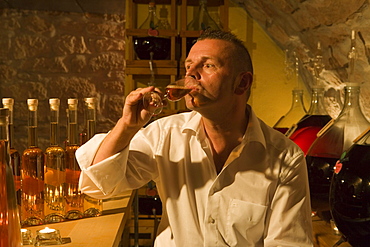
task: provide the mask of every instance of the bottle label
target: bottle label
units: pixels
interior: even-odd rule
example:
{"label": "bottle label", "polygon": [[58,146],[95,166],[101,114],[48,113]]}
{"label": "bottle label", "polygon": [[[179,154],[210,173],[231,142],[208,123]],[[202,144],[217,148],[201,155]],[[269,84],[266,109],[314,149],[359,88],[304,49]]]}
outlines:
{"label": "bottle label", "polygon": [[340,160],[338,160],[335,165],[334,168],[334,173],[337,174],[341,171],[343,165],[342,164]]}
{"label": "bottle label", "polygon": [[158,30],[150,28],[149,28],[147,33],[148,33],[149,36],[158,36],[159,34]]}

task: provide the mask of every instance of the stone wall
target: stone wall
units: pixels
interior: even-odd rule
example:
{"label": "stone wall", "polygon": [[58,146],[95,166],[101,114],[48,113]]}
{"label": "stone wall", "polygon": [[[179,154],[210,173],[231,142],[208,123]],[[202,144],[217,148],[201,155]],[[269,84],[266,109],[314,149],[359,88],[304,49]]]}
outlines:
{"label": "stone wall", "polygon": [[355,82],[361,83],[361,105],[366,116],[370,121],[370,34],[369,30],[370,20],[370,9],[368,0],[286,0],[260,0],[256,1],[242,0],[231,0],[245,9],[249,14],[283,50],[287,49],[297,53],[302,65],[300,73],[306,85],[311,87],[313,83],[310,62],[315,55],[318,41],[322,46],[324,68],[320,75],[322,84],[326,89],[325,97],[329,113],[333,117],[338,116],[343,98],[343,88],[348,79],[348,55],[351,45],[351,33],[354,29],[356,33],[356,46],[358,57],[355,68]]}
{"label": "stone wall", "polygon": [[15,146],[20,152],[27,147],[27,118],[28,112],[26,103],[28,98],[37,98],[39,102],[39,132],[39,146],[44,149],[49,145],[49,98],[57,97],[61,99],[60,116],[60,124],[61,146],[66,137],[66,111],[68,98],[77,98],[79,102],[79,114],[80,132],[83,128],[83,97],[96,97],[98,101],[98,117],[97,132],[104,132],[109,130],[120,117],[124,98],[124,85],[125,51],[124,34],[125,28],[123,15],[107,15],[18,10],[10,9],[0,9],[0,98],[11,97],[15,100],[14,118],[15,132]]}

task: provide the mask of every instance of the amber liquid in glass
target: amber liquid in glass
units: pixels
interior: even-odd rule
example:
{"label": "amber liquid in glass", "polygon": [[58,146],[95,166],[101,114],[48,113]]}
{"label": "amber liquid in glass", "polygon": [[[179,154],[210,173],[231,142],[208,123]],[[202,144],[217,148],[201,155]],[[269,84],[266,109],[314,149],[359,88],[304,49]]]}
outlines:
{"label": "amber liquid in glass", "polygon": [[184,96],[192,91],[192,89],[184,87],[185,86],[172,85],[168,85],[166,88],[166,97],[171,101],[177,101],[184,97]]}

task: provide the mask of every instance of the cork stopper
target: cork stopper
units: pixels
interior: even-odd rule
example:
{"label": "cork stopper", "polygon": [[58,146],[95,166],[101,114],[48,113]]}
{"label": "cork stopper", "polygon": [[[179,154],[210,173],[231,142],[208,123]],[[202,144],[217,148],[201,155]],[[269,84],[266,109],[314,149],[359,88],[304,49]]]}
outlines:
{"label": "cork stopper", "polygon": [[30,111],[37,111],[38,101],[38,99],[29,99],[27,100],[28,108]]}

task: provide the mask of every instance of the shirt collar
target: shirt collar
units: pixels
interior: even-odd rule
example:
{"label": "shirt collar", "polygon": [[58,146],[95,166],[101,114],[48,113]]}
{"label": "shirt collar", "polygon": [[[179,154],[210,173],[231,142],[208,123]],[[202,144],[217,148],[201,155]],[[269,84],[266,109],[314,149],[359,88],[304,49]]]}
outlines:
{"label": "shirt collar", "polygon": [[[243,138],[243,142],[247,143],[250,142],[258,142],[262,144],[265,149],[266,147],[266,143],[263,132],[261,128],[260,120],[258,118],[250,106],[251,105],[247,105],[247,112],[249,112],[249,119],[247,128]],[[182,131],[189,130],[193,131],[198,134],[203,133],[202,128],[201,120],[202,118],[201,114],[198,113],[194,111],[192,111],[189,115],[188,121],[183,125]]]}
{"label": "shirt collar", "polygon": [[248,126],[245,133],[243,140],[243,142],[258,142],[262,144],[265,149],[266,147],[266,142],[261,125],[260,121],[252,109],[248,104],[247,106],[247,110],[249,113],[249,119]]}

